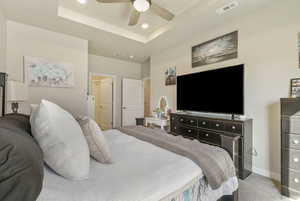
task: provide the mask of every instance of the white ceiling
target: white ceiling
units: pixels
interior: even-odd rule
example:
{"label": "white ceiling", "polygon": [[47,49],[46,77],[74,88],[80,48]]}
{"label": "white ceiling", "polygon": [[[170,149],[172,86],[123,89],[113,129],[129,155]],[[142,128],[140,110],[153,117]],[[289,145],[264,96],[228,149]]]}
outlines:
{"label": "white ceiling", "polygon": [[[101,4],[96,2],[96,0],[88,0],[87,5],[81,5],[75,0],[0,0],[0,6],[4,11],[8,19],[71,35],[89,40],[89,52],[93,54],[107,56],[135,62],[143,62],[152,54],[158,50],[162,50],[182,42],[196,33],[199,33],[209,27],[220,24],[243,15],[246,15],[258,9],[267,5],[276,0],[238,0],[240,5],[239,7],[223,15],[216,14],[216,9],[230,2],[230,0],[153,0],[158,4],[173,12],[176,16],[173,21],[168,22],[148,11],[142,14],[138,25],[134,27],[127,26],[129,15],[131,9],[130,4],[123,3],[119,4]],[[145,22],[149,24],[150,28],[146,30],[141,29],[140,24]],[[86,19],[92,20],[95,23],[91,24]],[[134,55],[133,60],[128,56]]]}
{"label": "white ceiling", "polygon": [[[135,26],[128,26],[128,21],[133,7],[131,3],[114,3],[108,4],[104,3],[100,3],[95,0],[88,0],[85,5],[80,4],[75,0],[59,0],[59,10],[58,15],[67,19],[84,24],[109,32],[141,42],[146,43],[152,40],[167,31],[172,27],[169,22],[152,13],[150,10],[141,14],[139,24]],[[199,4],[199,0],[191,0],[184,2],[181,0],[154,0],[152,1],[172,12],[175,16],[179,17],[194,6]],[[151,26],[146,30],[141,28],[141,23],[147,23]]]}

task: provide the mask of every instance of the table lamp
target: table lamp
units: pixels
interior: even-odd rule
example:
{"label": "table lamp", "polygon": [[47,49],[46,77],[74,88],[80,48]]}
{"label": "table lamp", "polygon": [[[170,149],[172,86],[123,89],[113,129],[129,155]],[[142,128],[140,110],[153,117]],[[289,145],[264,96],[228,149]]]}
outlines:
{"label": "table lamp", "polygon": [[7,86],[7,101],[10,102],[11,102],[11,108],[13,112],[14,113],[18,113],[19,106],[19,102],[23,102],[27,100],[28,98],[28,88],[23,82],[13,81],[8,81]]}

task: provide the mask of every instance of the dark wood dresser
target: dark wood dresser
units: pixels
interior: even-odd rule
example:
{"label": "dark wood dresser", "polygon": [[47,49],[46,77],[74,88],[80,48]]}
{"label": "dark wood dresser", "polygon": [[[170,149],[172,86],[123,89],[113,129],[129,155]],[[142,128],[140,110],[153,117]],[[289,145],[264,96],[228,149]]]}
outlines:
{"label": "dark wood dresser", "polygon": [[170,129],[170,133],[174,135],[181,135],[187,138],[196,139],[204,143],[219,146],[225,149],[229,152],[233,159],[236,167],[238,171],[239,178],[244,179],[248,177],[252,172],[252,119],[238,120],[233,120],[225,118],[216,118],[208,116],[201,116],[189,114],[179,113],[171,113]]}
{"label": "dark wood dresser", "polygon": [[300,98],[285,98],[281,100],[281,191],[283,195],[297,199],[300,198]]}

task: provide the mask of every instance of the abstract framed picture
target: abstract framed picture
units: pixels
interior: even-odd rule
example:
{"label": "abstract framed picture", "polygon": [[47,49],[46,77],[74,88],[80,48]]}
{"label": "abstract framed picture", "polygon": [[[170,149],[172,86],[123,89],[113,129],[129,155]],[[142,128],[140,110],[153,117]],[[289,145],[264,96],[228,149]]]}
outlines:
{"label": "abstract framed picture", "polygon": [[293,78],[295,79],[291,79],[291,96],[292,98],[296,98],[300,97],[300,78]]}
{"label": "abstract framed picture", "polygon": [[27,82],[29,86],[36,87],[48,87],[65,88],[69,88],[74,87],[74,68],[73,64],[62,62],[54,62],[47,59],[35,57],[30,57],[26,56],[25,58],[24,56],[24,65],[25,71],[27,75]]}
{"label": "abstract framed picture", "polygon": [[192,66],[193,68],[203,66],[209,64],[217,63],[223,61],[237,58],[238,56],[238,31],[233,32],[214,39],[203,43],[199,45],[192,47]]}
{"label": "abstract framed picture", "polygon": [[177,74],[176,67],[170,67],[165,73],[165,85],[167,86],[172,85],[176,85]]}

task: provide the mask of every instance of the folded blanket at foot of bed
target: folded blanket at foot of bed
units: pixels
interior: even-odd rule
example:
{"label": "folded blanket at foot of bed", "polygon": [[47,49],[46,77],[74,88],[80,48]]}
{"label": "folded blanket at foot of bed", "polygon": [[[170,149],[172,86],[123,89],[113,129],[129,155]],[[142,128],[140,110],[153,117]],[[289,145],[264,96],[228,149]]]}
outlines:
{"label": "folded blanket at foot of bed", "polygon": [[121,132],[152,144],[170,151],[188,158],[197,164],[202,170],[208,182],[212,189],[216,189],[220,187],[223,183],[227,181],[231,178],[236,176],[234,164],[229,154],[223,149],[215,146],[211,146],[206,144],[200,143],[199,141],[186,139],[181,136],[167,135],[164,131],[157,129],[151,129],[140,126],[127,126],[119,129]]}
{"label": "folded blanket at foot of bed", "polygon": [[41,191],[43,179],[43,162],[42,153],[39,147],[30,135],[30,129],[29,118],[25,115],[10,115],[0,118],[0,201],[35,201]]}

